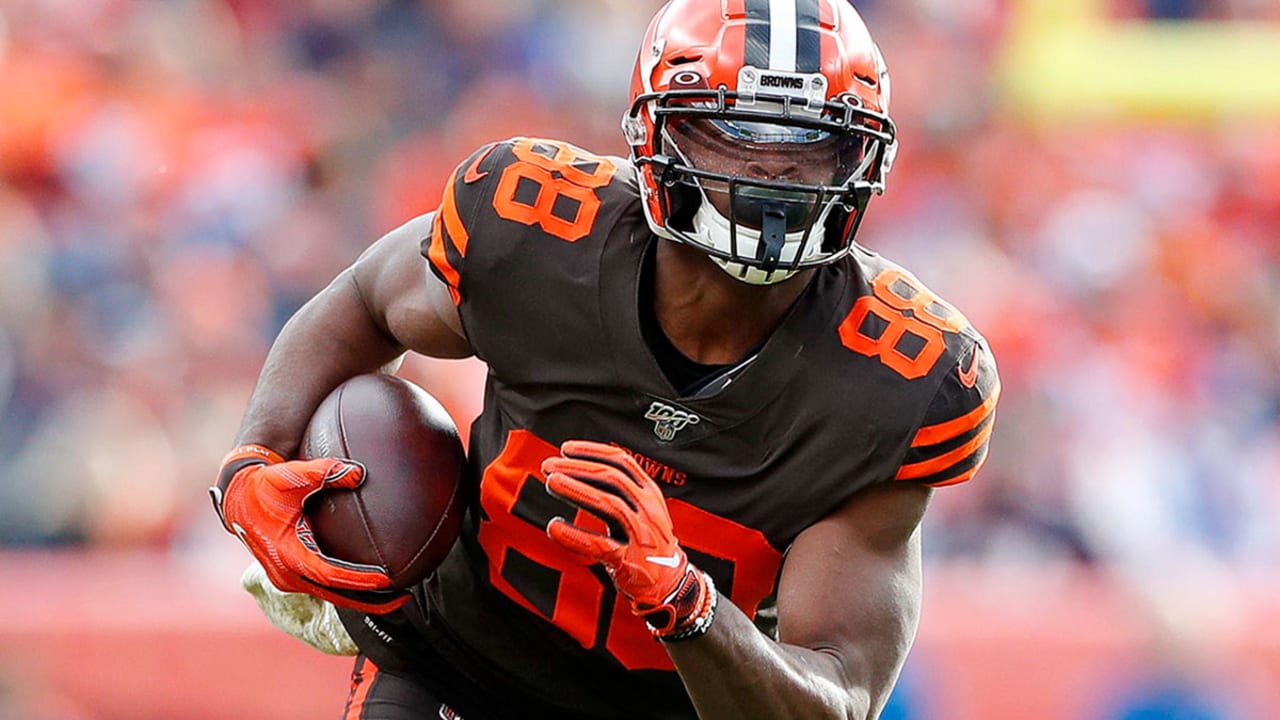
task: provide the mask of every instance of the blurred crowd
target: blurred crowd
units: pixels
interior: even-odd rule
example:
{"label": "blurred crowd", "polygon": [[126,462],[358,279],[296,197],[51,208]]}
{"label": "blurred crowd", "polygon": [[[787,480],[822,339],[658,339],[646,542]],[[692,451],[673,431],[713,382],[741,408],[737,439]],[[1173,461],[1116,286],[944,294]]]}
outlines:
{"label": "blurred crowd", "polygon": [[[446,173],[480,143],[521,134],[557,137],[603,153],[626,154],[618,128],[640,35],[657,2],[629,0],[296,0],[6,0],[0,14],[0,443],[0,546],[179,547],[224,541],[203,493],[228,446],[266,350],[287,317],[376,237],[436,204]],[[1081,96],[1078,118],[1032,122],[1008,113],[994,79],[1008,2],[858,1],[889,60],[903,148],[885,196],[874,200],[860,242],[910,267],[988,335],[1005,388],[989,463],[974,483],[941,491],[926,524],[926,551],[932,559],[1033,563],[1054,559],[1144,567],[1172,563],[1247,570],[1280,560],[1280,126],[1227,116],[1213,125],[1100,117]],[[442,396],[464,424],[479,406],[474,365],[414,361],[405,370]],[[1194,17],[1198,3],[1150,3],[1158,17]]]}

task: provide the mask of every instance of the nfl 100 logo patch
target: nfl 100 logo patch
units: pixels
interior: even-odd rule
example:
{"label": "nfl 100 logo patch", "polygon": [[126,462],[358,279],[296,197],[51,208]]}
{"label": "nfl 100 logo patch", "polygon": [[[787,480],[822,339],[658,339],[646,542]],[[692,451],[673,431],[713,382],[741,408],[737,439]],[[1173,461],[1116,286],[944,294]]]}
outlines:
{"label": "nfl 100 logo patch", "polygon": [[654,431],[658,438],[664,441],[670,441],[674,439],[677,433],[690,425],[698,424],[701,420],[699,416],[693,413],[676,408],[668,404],[658,401],[653,401],[643,417],[654,422]]}

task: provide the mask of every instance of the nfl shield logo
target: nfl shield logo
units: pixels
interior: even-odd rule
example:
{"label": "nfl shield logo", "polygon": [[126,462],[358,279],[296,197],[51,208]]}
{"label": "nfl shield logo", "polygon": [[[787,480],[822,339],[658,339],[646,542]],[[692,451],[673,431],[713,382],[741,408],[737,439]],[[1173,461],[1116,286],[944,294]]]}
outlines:
{"label": "nfl shield logo", "polygon": [[679,409],[665,403],[653,401],[644,416],[644,418],[655,422],[654,431],[658,438],[664,441],[671,441],[679,431],[690,425],[698,424],[701,420],[698,415]]}

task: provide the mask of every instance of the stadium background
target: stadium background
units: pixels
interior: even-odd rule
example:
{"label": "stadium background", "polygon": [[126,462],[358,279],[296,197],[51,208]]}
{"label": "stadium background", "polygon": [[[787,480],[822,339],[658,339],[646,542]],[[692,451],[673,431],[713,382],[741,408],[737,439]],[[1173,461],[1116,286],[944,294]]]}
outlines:
{"label": "stadium background", "polygon": [[[624,152],[617,127],[639,38],[656,2],[630,0],[291,0],[4,0],[0,20],[0,720],[73,720],[337,717],[349,662],[322,656],[270,629],[235,583],[247,557],[216,525],[204,492],[228,443],[269,342],[289,314],[378,235],[434,204],[446,172],[477,144],[518,134],[555,136],[601,152]],[[859,0],[891,66],[903,148],[886,196],[874,201],[861,241],[910,267],[984,329],[999,359],[1005,390],[989,463],[974,483],[941,491],[926,521],[926,603],[919,639],[887,718],[1103,720],[1178,718],[1221,720],[1280,718],[1280,106],[1280,4],[1272,0]],[[403,371],[440,395],[463,423],[479,409],[475,363],[411,360]]]}

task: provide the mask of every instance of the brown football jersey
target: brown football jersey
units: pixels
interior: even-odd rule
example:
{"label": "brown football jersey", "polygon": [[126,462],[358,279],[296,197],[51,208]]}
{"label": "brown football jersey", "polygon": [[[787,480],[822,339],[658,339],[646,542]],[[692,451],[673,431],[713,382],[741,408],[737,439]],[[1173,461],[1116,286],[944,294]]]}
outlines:
{"label": "brown football jersey", "polygon": [[547,521],[558,515],[589,526],[593,519],[547,494],[539,466],[567,438],[614,443],[632,453],[662,486],[680,545],[726,596],[769,633],[772,599],[785,552],[797,535],[872,483],[908,482],[947,485],[970,479],[985,458],[1000,387],[993,358],[984,341],[961,314],[900,267],[865,249],[820,269],[776,332],[753,354],[684,395],[674,388],[645,339],[639,310],[646,257],[657,241],[646,224],[630,164],[555,141],[519,138],[481,148],[460,166],[449,183],[422,250],[434,272],[449,285],[468,339],[489,370],[483,411],[473,426],[469,456],[475,474],[470,517],[461,542],[423,591],[421,631],[470,675],[576,717],[696,718],[668,657],[600,569],[563,550],[544,534]]}

